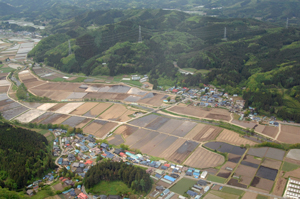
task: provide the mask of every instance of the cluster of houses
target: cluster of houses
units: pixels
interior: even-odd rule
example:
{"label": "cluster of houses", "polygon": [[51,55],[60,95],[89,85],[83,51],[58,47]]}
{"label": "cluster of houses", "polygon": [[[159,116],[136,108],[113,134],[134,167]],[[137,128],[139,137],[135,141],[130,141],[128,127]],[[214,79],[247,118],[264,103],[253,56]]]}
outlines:
{"label": "cluster of houses", "polygon": [[[199,180],[190,188],[192,189],[187,190],[186,194],[191,198],[200,199],[203,195],[204,194],[210,190],[211,186],[204,180]],[[156,197],[159,195],[158,199],[163,199],[161,198],[168,199],[172,198],[175,194],[175,193],[170,191],[168,188],[164,188],[163,186],[156,186],[156,189],[149,196]],[[183,199],[186,197],[180,196],[178,197]]]}

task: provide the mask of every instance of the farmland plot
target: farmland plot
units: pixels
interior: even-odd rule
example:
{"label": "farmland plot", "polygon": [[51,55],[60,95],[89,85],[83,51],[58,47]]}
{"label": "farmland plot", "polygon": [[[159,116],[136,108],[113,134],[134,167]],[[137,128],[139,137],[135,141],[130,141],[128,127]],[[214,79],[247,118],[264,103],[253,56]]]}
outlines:
{"label": "farmland plot", "polygon": [[138,130],[138,127],[135,127],[127,125],[123,125],[119,127],[113,132],[116,134],[122,134],[125,139],[137,130]]}
{"label": "farmland plot", "polygon": [[17,117],[16,120],[17,120],[22,123],[28,123],[40,116],[46,112],[44,111],[39,110],[35,109],[31,109],[33,110],[30,110],[27,112]]}
{"label": "farmland plot", "polygon": [[114,104],[110,103],[99,103],[99,104],[90,110],[85,113],[84,116],[91,117],[95,117],[97,116],[107,109],[112,105]]}
{"label": "farmland plot", "polygon": [[66,125],[67,125],[74,128],[75,127],[79,124],[83,122],[86,118],[82,117],[72,116],[66,120],[61,124]]}
{"label": "farmland plot", "polygon": [[300,127],[294,126],[285,125],[281,125],[281,132],[277,139],[278,141],[290,144],[295,144],[299,142],[300,138],[300,133],[299,135],[300,129]]}
{"label": "farmland plot", "polygon": [[89,102],[85,103],[82,105],[78,107],[73,111],[72,110],[71,114],[78,115],[82,115],[86,113],[98,104],[97,102]]}
{"label": "farmland plot", "polygon": [[183,137],[189,133],[197,124],[198,123],[187,121],[186,121],[182,123],[177,129],[172,132],[172,135],[179,136],[179,137]]}
{"label": "farmland plot", "polygon": [[217,138],[216,140],[219,141],[228,143],[239,146],[242,144],[245,145],[247,144],[252,145],[258,144],[254,142],[244,138],[240,137],[239,134],[236,133],[232,131],[225,129],[224,129]]}
{"label": "farmland plot", "polygon": [[199,144],[199,143],[191,141],[185,141],[172,155],[167,158],[171,160],[171,161],[176,162],[181,164],[197,147]]}
{"label": "farmland plot", "polygon": [[221,128],[208,125],[206,125],[198,134],[193,137],[193,141],[194,140],[202,142],[215,139],[223,129]]}
{"label": "farmland plot", "polygon": [[130,122],[128,123],[130,124],[141,127],[144,127],[152,121],[156,119],[159,116],[152,114],[145,116],[137,119]]}
{"label": "farmland plot", "polygon": [[225,160],[223,156],[219,154],[215,153],[212,152],[205,149],[200,146],[193,153],[184,163],[186,165],[197,168],[204,168],[215,167],[221,165]]}
{"label": "farmland plot", "polygon": [[146,144],[144,146],[140,147],[140,150],[142,153],[149,154],[151,150],[152,151],[155,148],[163,141],[169,136],[164,134],[160,134],[158,135],[151,140]]}
{"label": "farmland plot", "polygon": [[[161,157],[159,156],[164,153],[164,151],[168,149],[177,139],[178,141],[178,138],[173,136],[169,136],[165,139],[161,141],[163,142],[161,142],[154,148],[148,153],[149,155],[157,157]],[[162,133],[161,135],[163,135]]]}
{"label": "farmland plot", "polygon": [[83,104],[83,102],[78,102],[80,103],[70,103],[66,104],[54,112],[64,114],[68,114]]}
{"label": "farmland plot", "polygon": [[29,109],[23,106],[18,106],[18,107],[4,111],[1,112],[2,116],[7,120],[10,120],[15,117],[24,112],[28,110]]}
{"label": "farmland plot", "polygon": [[251,186],[261,189],[269,191],[267,192],[271,191],[272,188],[274,183],[273,181],[261,178],[260,178],[256,176],[253,180],[251,184]]}

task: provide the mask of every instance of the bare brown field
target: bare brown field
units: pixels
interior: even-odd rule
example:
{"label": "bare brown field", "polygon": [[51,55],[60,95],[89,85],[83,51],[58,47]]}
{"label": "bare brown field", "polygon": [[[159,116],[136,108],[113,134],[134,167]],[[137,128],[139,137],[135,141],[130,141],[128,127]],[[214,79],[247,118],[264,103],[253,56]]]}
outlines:
{"label": "bare brown field", "polygon": [[171,133],[171,134],[176,136],[183,137],[189,133],[197,124],[198,123],[188,121],[184,121],[179,127],[176,127],[178,128]]}
{"label": "bare brown field", "polygon": [[149,155],[157,157],[159,157],[159,155],[160,155],[175,142],[178,138],[173,136],[169,136],[165,139],[161,141],[163,142],[161,142],[154,148],[149,152]]}
{"label": "bare brown field", "polygon": [[221,177],[226,178],[230,177],[231,173],[232,172],[224,169],[220,169],[217,175],[217,176]]}
{"label": "bare brown field", "polygon": [[257,196],[258,194],[251,192],[247,192],[243,195],[242,199],[253,199],[257,198]]}
{"label": "bare brown field", "polygon": [[[64,116],[61,114],[56,114],[58,113],[52,114],[51,112],[51,116],[48,117],[43,119],[40,123],[43,124],[50,124],[50,123],[52,124],[56,121],[62,117],[60,116]],[[42,117],[46,114],[48,113],[46,113],[42,115]],[[40,117],[36,118],[39,119],[39,118]]]}
{"label": "bare brown field", "polygon": [[114,93],[101,93],[89,92],[88,94],[84,96],[84,99],[89,99],[93,98],[100,99],[116,99],[114,98],[118,95]]}
{"label": "bare brown field", "polygon": [[168,121],[159,128],[158,131],[166,133],[170,133],[177,129],[184,121],[183,120],[171,119]]}
{"label": "bare brown field", "polygon": [[208,125],[207,125],[192,139],[194,140],[202,142],[210,140],[214,140],[219,134],[223,129],[222,128]]}
{"label": "bare brown field", "polygon": [[89,119],[87,118],[85,119],[74,128],[82,128],[92,120],[93,119]]}
{"label": "bare brown field", "polygon": [[154,138],[159,135],[159,133],[154,131],[150,131],[149,133],[140,139],[139,140],[139,141],[132,145],[131,144],[131,148],[135,149],[139,149],[146,145],[147,145],[147,143],[151,141]]}
{"label": "bare brown field", "polygon": [[136,127],[130,126],[126,124],[124,125],[123,125],[117,128],[114,132],[114,134],[119,134],[123,136],[124,138],[125,139],[139,129],[140,128]]}
{"label": "bare brown field", "polygon": [[98,118],[103,119],[110,120],[119,121],[119,117],[124,114],[127,110],[127,109],[124,105],[120,104],[115,104],[99,116],[98,117]]}
{"label": "bare brown field", "polygon": [[234,169],[236,167],[237,163],[231,162],[227,161],[229,162],[227,162],[220,168],[222,169],[226,169],[226,167],[228,167]]}
{"label": "bare brown field", "polygon": [[278,178],[278,180],[277,180],[274,188],[272,194],[279,196],[282,196],[286,185],[287,181],[286,179],[281,177],[282,178]]}
{"label": "bare brown field", "polygon": [[39,123],[53,114],[54,113],[48,112],[47,112],[42,115],[38,117],[32,121],[30,122],[35,123]]}
{"label": "bare brown field", "polygon": [[201,130],[207,126],[207,125],[199,123],[200,124],[198,124],[184,137],[187,139],[191,139],[195,137],[200,131],[201,133]]}
{"label": "bare brown field", "polygon": [[296,160],[291,158],[285,157],[284,161],[291,163],[300,165],[300,160]]}
{"label": "bare brown field", "polygon": [[246,145],[246,144],[253,145],[258,144],[254,142],[244,138],[240,137],[239,134],[229,130],[225,129],[224,129],[216,139],[218,141],[225,142],[234,145],[240,146],[241,144]]}
{"label": "bare brown field", "polygon": [[175,152],[186,140],[181,138],[178,139],[170,146],[164,151],[158,156],[162,158],[167,158]]}
{"label": "bare brown field", "polygon": [[262,133],[271,137],[275,138],[279,130],[279,128],[278,127],[266,126]]}
{"label": "bare brown field", "polygon": [[151,140],[146,144],[140,148],[140,151],[143,153],[148,154],[163,141],[169,136],[165,134],[160,134],[158,135]]}
{"label": "bare brown field", "polygon": [[300,178],[300,168],[299,168],[297,169],[296,169],[292,171],[286,172],[284,176],[285,178],[292,177]]}
{"label": "bare brown field", "polygon": [[280,161],[271,159],[265,158],[262,163],[261,165],[264,166],[275,169],[279,170],[280,167],[282,162]]}
{"label": "bare brown field", "polygon": [[55,111],[58,113],[64,114],[68,114],[83,104],[83,102],[78,102],[76,103],[68,103],[64,105],[64,106],[57,110]]}
{"label": "bare brown field", "polygon": [[252,129],[256,124],[255,122],[249,122],[243,121],[233,120],[231,123],[239,125],[243,127]]}
{"label": "bare brown field", "polygon": [[107,122],[96,120],[95,120],[92,122],[83,129],[84,134],[85,133],[94,135],[101,127],[107,123]]}
{"label": "bare brown field", "polygon": [[121,126],[114,131],[115,134],[122,134],[125,139],[133,133],[139,129],[136,127],[131,126],[127,125],[123,125]]}
{"label": "bare brown field", "polygon": [[1,86],[0,89],[0,93],[6,93],[8,91],[9,87],[10,86]]}
{"label": "bare brown field", "polygon": [[102,138],[108,133],[116,126],[117,126],[117,123],[109,122],[105,124],[104,124],[100,129],[93,134],[94,136],[98,138]]}
{"label": "bare brown field", "polygon": [[281,132],[277,139],[277,140],[285,143],[294,144],[298,143],[300,139],[300,133],[299,135],[300,130],[300,127],[285,125],[281,125]]}
{"label": "bare brown field", "polygon": [[251,163],[258,164],[259,165],[261,161],[262,160],[255,159],[254,156],[248,155],[244,156],[244,159],[243,160]]}
{"label": "bare brown field", "polygon": [[197,168],[204,168],[215,167],[221,165],[225,160],[223,156],[219,154],[209,151],[200,146],[194,152],[184,163],[186,165]]}
{"label": "bare brown field", "polygon": [[0,106],[4,106],[12,103],[15,101],[9,99],[5,99],[5,100],[0,101]]}
{"label": "bare brown field", "polygon": [[238,163],[240,161],[241,157],[240,155],[237,155],[230,153],[228,155],[228,161],[231,162]]}
{"label": "bare brown field", "polygon": [[79,107],[75,109],[75,110],[71,112],[71,114],[78,115],[82,115],[86,113],[91,109],[99,103],[95,102],[88,102],[86,103],[85,103]]}
{"label": "bare brown field", "polygon": [[241,183],[248,185],[250,184],[257,170],[257,169],[243,165],[239,165],[235,171],[235,175],[240,176],[241,176]]}
{"label": "bare brown field", "polygon": [[124,141],[121,135],[115,135],[115,136],[107,138],[107,140],[109,143],[110,144],[115,145],[119,145],[123,143],[124,143]]}
{"label": "bare brown field", "polygon": [[61,116],[57,118],[57,119],[52,122],[52,124],[60,124],[71,116],[67,115],[61,115]]}
{"label": "bare brown field", "polygon": [[97,116],[107,109],[113,104],[111,103],[99,103],[99,104],[90,110],[85,114],[84,115],[84,116],[91,117],[95,117]]}
{"label": "bare brown field", "polygon": [[66,103],[59,103],[55,105],[48,109],[48,111],[55,111],[66,105]]}
{"label": "bare brown field", "polygon": [[131,115],[135,113],[136,111],[131,110],[127,110],[124,114],[119,117],[119,121],[124,122],[129,120],[132,119],[129,115]]}
{"label": "bare brown field", "polygon": [[255,131],[260,132],[258,133],[262,133],[264,130],[266,126],[264,125],[257,124],[256,128],[255,126]]}
{"label": "bare brown field", "polygon": [[162,99],[165,95],[163,94],[153,93],[154,95],[154,97],[150,98],[142,99],[137,102],[147,104],[154,106],[159,106],[163,103],[163,99]]}
{"label": "bare brown field", "polygon": [[220,197],[212,194],[211,193],[207,193],[209,194],[205,195],[204,199],[224,199]]}
{"label": "bare brown field", "polygon": [[217,114],[209,113],[209,114],[204,117],[211,119],[218,120],[230,121],[231,117],[227,115]]}
{"label": "bare brown field", "polygon": [[269,191],[260,189],[255,187],[251,187],[250,185],[249,189],[252,190],[265,193],[269,193]]}
{"label": "bare brown field", "polygon": [[167,158],[170,160],[177,163],[182,164],[193,151],[198,147],[199,143],[193,141],[187,140],[189,141],[186,141],[171,155]]}
{"label": "bare brown field", "polygon": [[270,192],[273,186],[274,182],[270,180],[264,179],[265,178],[254,177],[253,182],[252,180],[251,186],[261,189],[266,190],[269,192]]}
{"label": "bare brown field", "polygon": [[133,145],[134,144],[144,137],[145,136],[151,131],[143,129],[139,129],[136,131],[127,138],[125,144],[129,146]]}
{"label": "bare brown field", "polygon": [[203,118],[204,117],[207,115],[207,112],[198,107],[190,106],[175,106],[170,109],[167,109],[173,112],[175,112],[181,114],[194,116]]}

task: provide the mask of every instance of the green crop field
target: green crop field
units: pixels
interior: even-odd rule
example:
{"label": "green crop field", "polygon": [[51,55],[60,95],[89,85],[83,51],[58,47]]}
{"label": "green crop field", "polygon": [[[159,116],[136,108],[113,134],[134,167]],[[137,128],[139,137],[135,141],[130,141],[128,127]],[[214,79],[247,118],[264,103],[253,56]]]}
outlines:
{"label": "green crop field", "polygon": [[116,195],[120,193],[120,192],[123,193],[128,192],[133,193],[132,189],[128,188],[126,184],[120,181],[109,182],[103,181],[101,182],[92,188],[87,191],[96,194],[112,195]]}
{"label": "green crop field", "polygon": [[210,193],[221,198],[226,199],[237,199],[240,198],[236,195],[222,192],[220,191],[212,190],[208,193]]}
{"label": "green crop field", "polygon": [[181,195],[183,195],[188,189],[189,191],[189,188],[196,184],[197,181],[195,180],[184,178],[179,181],[173,186],[172,186],[170,190]]}
{"label": "green crop field", "polygon": [[295,164],[287,162],[284,162],[284,163],[282,167],[282,171],[287,171],[285,172],[294,170],[298,168],[299,168],[299,166]]}
{"label": "green crop field", "polygon": [[222,190],[222,192],[236,195],[243,195],[245,192],[241,190],[236,189],[228,187],[224,187]]}
{"label": "green crop field", "polygon": [[209,174],[208,178],[206,179],[209,181],[220,183],[223,183],[227,180],[224,178],[220,177]]}

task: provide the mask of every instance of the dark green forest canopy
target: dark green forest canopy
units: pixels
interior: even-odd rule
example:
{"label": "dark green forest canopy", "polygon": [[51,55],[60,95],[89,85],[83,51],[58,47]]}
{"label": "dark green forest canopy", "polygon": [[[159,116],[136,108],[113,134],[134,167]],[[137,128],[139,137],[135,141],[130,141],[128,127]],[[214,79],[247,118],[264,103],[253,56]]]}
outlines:
{"label": "dark green forest canopy", "polygon": [[5,187],[11,190],[17,190],[22,188],[37,177],[40,178],[43,174],[46,171],[50,168],[54,168],[55,166],[51,156],[51,153],[47,150],[48,142],[44,136],[33,131],[13,126],[9,124],[0,122],[0,127],[0,186],[4,188]]}
{"label": "dark green forest canopy", "polygon": [[89,169],[85,176],[84,180],[84,184],[87,189],[91,188],[102,181],[120,181],[124,182],[127,186],[138,193],[146,193],[151,190],[152,186],[152,182],[150,178],[150,175],[146,173],[146,171],[139,167],[136,167],[132,165],[128,165],[122,162],[105,161],[97,164]]}
{"label": "dark green forest canopy", "polygon": [[184,11],[197,11],[201,13],[205,12],[208,15],[215,15],[226,18],[230,17],[237,18],[258,18],[264,21],[270,21],[282,24],[285,24],[286,18],[290,18],[290,24],[300,24],[299,10],[300,6],[300,2],[293,0],[259,0],[255,1],[249,0],[178,0],[174,1],[166,0],[154,0],[150,1],[146,0],[63,0],[0,0],[0,17],[2,16],[7,19],[12,18],[24,18],[27,20],[38,22],[46,20],[51,20],[50,24],[54,24],[78,15],[89,10],[109,10],[114,9],[123,10],[135,8],[140,9],[178,9]]}

